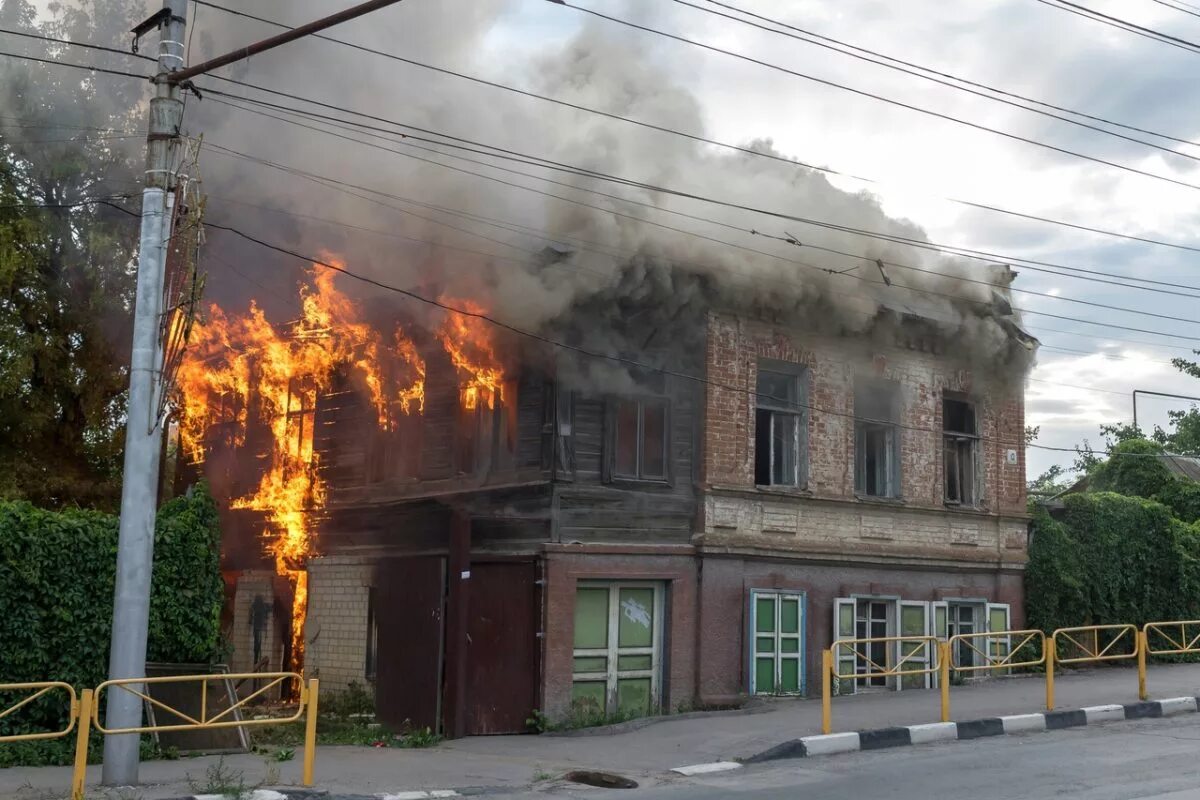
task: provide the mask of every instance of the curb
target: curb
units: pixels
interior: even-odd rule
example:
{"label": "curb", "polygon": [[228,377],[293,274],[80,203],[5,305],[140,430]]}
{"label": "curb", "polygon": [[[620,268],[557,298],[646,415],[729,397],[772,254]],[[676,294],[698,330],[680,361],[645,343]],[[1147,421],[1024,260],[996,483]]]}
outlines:
{"label": "curb", "polygon": [[1183,713],[1196,713],[1200,704],[1200,697],[1179,697],[1121,705],[1117,704],[1096,706],[1079,709],[988,718],[959,722],[935,723],[803,737],[785,742],[741,760],[747,765],[785,759],[882,749],[948,740],[969,740],[993,736],[1061,729],[1117,721],[1167,717]]}

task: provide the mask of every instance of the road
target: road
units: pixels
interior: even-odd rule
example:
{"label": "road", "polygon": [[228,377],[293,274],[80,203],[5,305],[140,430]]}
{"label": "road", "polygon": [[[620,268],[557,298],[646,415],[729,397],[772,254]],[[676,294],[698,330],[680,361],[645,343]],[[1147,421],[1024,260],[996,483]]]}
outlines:
{"label": "road", "polygon": [[1188,715],[1177,718],[1117,723],[1051,732],[1043,732],[766,764],[703,779],[679,779],[626,791],[594,789],[547,781],[531,791],[490,796],[510,798],[585,797],[594,800],[600,793],[626,800],[789,800],[868,800],[872,798],[912,798],[922,800],[1016,800],[1026,798],[1087,798],[1091,800],[1200,800],[1200,717]]}

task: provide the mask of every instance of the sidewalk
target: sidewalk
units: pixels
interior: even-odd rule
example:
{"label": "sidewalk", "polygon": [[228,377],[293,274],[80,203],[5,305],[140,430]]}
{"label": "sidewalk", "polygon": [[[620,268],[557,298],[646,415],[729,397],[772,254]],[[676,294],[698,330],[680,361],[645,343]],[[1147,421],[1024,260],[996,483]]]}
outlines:
{"label": "sidewalk", "polygon": [[[712,761],[745,758],[787,740],[820,732],[821,702],[814,700],[769,700],[766,712],[694,715],[611,734],[583,731],[570,735],[476,737],[448,742],[424,751],[325,746],[318,750],[315,773],[318,787],[339,793],[367,795],[416,789],[517,788],[575,769],[595,769],[616,772],[643,781],[669,779],[665,774],[674,767]],[[940,711],[938,691],[879,692],[832,700],[833,729],[841,731],[938,721]],[[951,689],[952,719],[966,720],[1044,710],[1044,680],[1041,676],[1001,679]],[[1133,668],[1107,668],[1061,674],[1056,679],[1056,702],[1059,709],[1136,701],[1137,674]],[[148,800],[192,794],[187,775],[202,785],[211,757],[145,763],[141,769],[144,786],[128,797]],[[69,767],[0,769],[0,797],[21,800],[45,800],[63,796],[71,778]],[[1148,683],[1151,699],[1200,694],[1200,664],[1150,665]],[[260,783],[268,769],[261,756],[239,755],[225,758],[226,767],[243,771],[247,784]],[[282,785],[299,782],[302,755],[298,750],[294,761],[269,765],[278,769]],[[98,786],[99,767],[89,768],[89,787]]]}

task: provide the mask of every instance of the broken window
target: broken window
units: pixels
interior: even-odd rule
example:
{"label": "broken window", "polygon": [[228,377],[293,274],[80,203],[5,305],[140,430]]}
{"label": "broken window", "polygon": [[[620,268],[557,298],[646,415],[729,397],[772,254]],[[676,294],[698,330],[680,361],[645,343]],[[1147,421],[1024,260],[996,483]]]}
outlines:
{"label": "broken window", "polygon": [[612,473],[617,478],[663,481],[667,479],[668,423],[667,403],[665,399],[652,398],[634,399],[623,398],[615,401],[614,419]]}
{"label": "broken window", "polygon": [[[798,365],[782,365],[780,369],[759,364],[756,388],[755,444],[755,485],[804,486],[806,475],[807,426],[805,422],[802,377]],[[797,371],[784,371],[790,368]]]}
{"label": "broken window", "polygon": [[289,384],[285,420],[287,434],[285,444],[289,451],[289,456],[305,464],[311,464],[314,446],[314,427],[317,396],[315,384],[310,377],[293,379]]}
{"label": "broken window", "polygon": [[899,387],[896,382],[876,379],[861,379],[855,383],[854,403],[855,413],[855,491],[862,496],[892,498],[900,496],[899,459],[899,414],[900,410]]}
{"label": "broken window", "polygon": [[946,504],[973,506],[977,504],[977,462],[978,438],[975,410],[972,404],[963,399],[948,396],[943,398],[943,440],[944,446],[945,500]]}

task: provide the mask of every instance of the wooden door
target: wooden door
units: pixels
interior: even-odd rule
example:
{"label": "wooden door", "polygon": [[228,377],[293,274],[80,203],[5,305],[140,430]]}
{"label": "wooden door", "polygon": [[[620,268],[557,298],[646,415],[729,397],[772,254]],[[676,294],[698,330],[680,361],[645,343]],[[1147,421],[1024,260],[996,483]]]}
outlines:
{"label": "wooden door", "polygon": [[527,730],[526,721],[537,706],[537,692],[540,680],[538,639],[539,621],[539,600],[535,561],[522,562],[475,562],[471,564],[466,680],[466,731],[467,735],[521,733]]}
{"label": "wooden door", "polygon": [[387,559],[377,566],[375,585],[379,604],[376,610],[377,630],[376,705],[380,721],[398,730],[406,724],[419,728],[438,729],[443,649],[443,604],[445,580],[444,559],[437,557]]}

